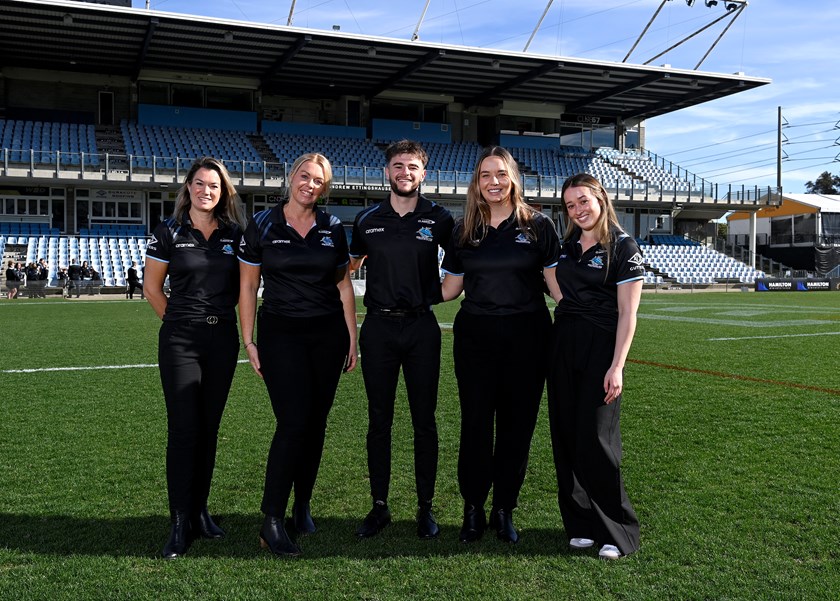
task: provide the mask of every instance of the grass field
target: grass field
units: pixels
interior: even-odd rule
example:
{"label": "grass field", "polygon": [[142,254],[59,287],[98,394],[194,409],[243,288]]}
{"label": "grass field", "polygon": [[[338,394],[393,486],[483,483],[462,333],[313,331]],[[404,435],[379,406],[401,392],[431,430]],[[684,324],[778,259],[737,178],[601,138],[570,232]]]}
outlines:
{"label": "grass field", "polygon": [[[545,406],[533,442],[529,471],[515,517],[521,543],[507,547],[489,535],[473,547],[456,541],[463,507],[455,484],[459,413],[451,360],[453,304],[437,309],[445,331],[438,419],[442,449],[435,509],[443,530],[439,541],[418,541],[414,534],[414,493],[410,425],[404,396],[398,399],[391,505],[395,523],[373,540],[357,541],[353,530],[370,506],[365,457],[366,404],[360,372],[344,375],[330,420],[323,464],[311,506],[320,531],[302,541],[303,557],[292,561],[277,560],[258,548],[259,508],[266,455],[274,422],[263,384],[245,363],[239,366],[221,429],[217,470],[209,507],[229,534],[224,541],[197,541],[184,559],[168,563],[156,558],[169,533],[164,472],[166,422],[156,363],[157,320],[149,306],[141,301],[23,300],[0,302],[3,358],[0,379],[0,600],[37,599],[512,599],[839,599],[840,588],[840,295],[827,293],[645,294],[627,373],[623,415],[624,477],[642,525],[642,551],[614,563],[568,550],[558,512]],[[488,358],[488,369],[504,368],[504,357]]]}

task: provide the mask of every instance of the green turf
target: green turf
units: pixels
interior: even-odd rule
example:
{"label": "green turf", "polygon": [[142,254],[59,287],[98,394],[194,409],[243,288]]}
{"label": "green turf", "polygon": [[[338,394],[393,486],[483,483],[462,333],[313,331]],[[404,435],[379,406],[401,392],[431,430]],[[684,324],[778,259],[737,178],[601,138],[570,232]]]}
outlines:
{"label": "green turf", "polygon": [[[625,483],[642,523],[642,551],[617,562],[599,561],[594,553],[569,553],[560,521],[545,409],[541,412],[516,521],[523,537],[517,546],[505,546],[489,535],[472,547],[456,542],[462,507],[456,482],[459,413],[451,360],[451,331],[445,327],[439,412],[441,452],[436,511],[443,530],[439,541],[418,541],[414,534],[414,492],[410,422],[401,389],[394,432],[394,470],[390,501],[395,522],[377,538],[358,542],[352,533],[369,506],[364,445],[366,422],[365,399],[360,372],[344,375],[330,419],[323,464],[311,506],[320,531],[302,541],[303,557],[279,561],[257,547],[264,462],[274,423],[264,387],[246,363],[239,366],[221,429],[217,470],[210,505],[230,535],[224,541],[197,541],[184,559],[168,563],[156,558],[168,534],[164,472],[165,416],[157,369],[155,365],[157,320],[149,306],[139,301],[16,300],[0,302],[3,356],[0,399],[0,599],[523,599],[840,599],[840,370],[840,295],[829,293],[738,293],[644,294],[636,339],[627,369],[623,421]],[[135,365],[119,369],[10,372],[14,370]],[[438,307],[440,322],[452,323],[457,305]],[[504,369],[504,357],[489,357],[487,369]]]}

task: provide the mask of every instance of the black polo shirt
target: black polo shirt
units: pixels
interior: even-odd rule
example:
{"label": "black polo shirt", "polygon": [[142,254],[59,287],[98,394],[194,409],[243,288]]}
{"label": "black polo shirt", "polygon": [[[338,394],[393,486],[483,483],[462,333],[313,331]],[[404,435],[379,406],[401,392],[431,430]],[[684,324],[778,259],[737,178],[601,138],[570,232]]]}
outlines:
{"label": "black polo shirt", "polygon": [[171,217],[156,226],[146,249],[146,259],[167,263],[167,271],[171,293],[163,320],[168,321],[205,317],[213,315],[226,320],[236,321],[235,307],[239,296],[239,267],[236,258],[235,247],[242,233],[238,226],[219,222],[219,226],[207,241],[199,230],[193,228],[188,216],[181,225]]}
{"label": "black polo shirt", "polygon": [[446,248],[452,233],[454,221],[449,211],[420,195],[414,211],[401,217],[392,207],[389,198],[360,212],[355,219],[349,254],[354,258],[360,258],[366,255],[365,265],[367,270],[364,303],[369,308],[415,310],[428,309],[431,305],[442,302],[440,283],[439,258],[439,247]]}
{"label": "black polo shirt", "polygon": [[344,312],[336,282],[337,271],[348,264],[348,251],[345,233],[339,219],[317,208],[315,215],[315,223],[304,239],[286,222],[283,210],[284,202],[255,215],[246,228],[239,246],[239,260],[250,265],[260,266],[264,285],[262,311],[275,315],[294,317],[313,317]]}
{"label": "black polo shirt", "polygon": [[617,286],[642,279],[644,275],[643,255],[636,241],[622,230],[613,230],[614,244],[608,267],[606,250],[600,243],[583,252],[579,240],[579,234],[563,244],[556,271],[556,277],[564,298],[555,310],[556,315],[569,314],[579,315],[599,327],[609,331],[616,331],[618,321]]}
{"label": "black polo shirt", "polygon": [[531,227],[520,228],[513,212],[498,228],[489,227],[486,236],[479,243],[460,246],[460,235],[464,222],[459,219],[442,264],[444,272],[463,277],[465,298],[461,305],[462,309],[473,314],[502,315],[533,312],[545,307],[544,295],[547,290],[544,282],[543,269],[556,265],[559,248],[559,240],[553,224],[549,218],[540,213],[534,213]]}

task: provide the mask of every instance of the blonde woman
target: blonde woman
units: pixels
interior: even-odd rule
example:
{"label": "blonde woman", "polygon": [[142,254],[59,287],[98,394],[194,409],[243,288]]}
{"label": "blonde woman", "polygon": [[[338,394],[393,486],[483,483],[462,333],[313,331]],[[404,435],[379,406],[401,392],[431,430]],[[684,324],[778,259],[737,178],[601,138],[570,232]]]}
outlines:
{"label": "blonde woman", "polygon": [[[322,154],[310,153],[297,158],[289,175],[288,198],[276,206],[256,214],[245,231],[239,251],[241,280],[240,297],[240,317],[243,340],[252,369],[264,380],[277,422],[268,457],[261,510],[266,515],[259,535],[261,546],[278,556],[298,556],[301,551],[295,536],[314,533],[317,528],[310,512],[310,502],[321,459],[328,416],[342,371],[350,371],[356,366],[356,331],[355,300],[348,270],[349,254],[342,222],[317,207],[317,200],[327,197],[333,173],[329,162]],[[292,532],[286,530],[285,515],[292,490],[295,498],[292,510]],[[264,283],[263,302],[257,313],[257,294],[261,276]],[[256,318],[257,336],[253,337]]]}
{"label": "blonde woman", "polygon": [[465,215],[456,225],[442,265],[445,275],[442,287],[444,301],[466,293],[455,319],[453,355],[461,408],[461,427],[458,472],[459,487],[465,506],[460,541],[468,543],[479,539],[488,525],[484,505],[492,487],[493,494],[490,524],[501,541],[515,543],[520,539],[511,519],[525,475],[530,446],[544,387],[551,322],[544,295],[547,283],[554,299],[560,298],[554,274],[559,242],[553,223],[524,202],[519,171],[510,153],[502,147],[491,147],[481,154],[468,190]]}

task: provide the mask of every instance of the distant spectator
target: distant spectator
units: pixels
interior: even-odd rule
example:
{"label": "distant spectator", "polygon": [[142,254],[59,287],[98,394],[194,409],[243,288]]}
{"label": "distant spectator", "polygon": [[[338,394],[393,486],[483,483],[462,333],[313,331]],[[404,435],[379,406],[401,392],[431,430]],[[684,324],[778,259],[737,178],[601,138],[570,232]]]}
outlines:
{"label": "distant spectator", "polygon": [[126,273],[127,289],[126,294],[126,298],[133,299],[134,291],[139,288],[141,299],[145,298],[143,291],[143,284],[139,277],[136,262],[132,260],[131,264]]}
{"label": "distant spectator", "polygon": [[49,282],[49,267],[47,262],[44,258],[40,258],[38,264],[39,296],[42,298],[46,298],[46,293],[45,295],[46,288]]}
{"label": "distant spectator", "polygon": [[62,289],[62,297],[69,297],[69,276],[66,267],[61,267],[57,273],[57,279]]}
{"label": "distant spectator", "polygon": [[7,298],[10,300],[18,297],[19,280],[18,273],[12,260],[8,261],[5,277],[6,275]]}
{"label": "distant spectator", "polygon": [[26,284],[26,291],[28,298],[36,298],[40,296],[38,291],[40,282],[38,265],[34,262],[30,262],[25,268]]}
{"label": "distant spectator", "polygon": [[80,295],[80,288],[82,280],[82,265],[79,264],[77,258],[72,258],[67,271],[68,273],[68,283],[67,298],[71,297],[74,290],[75,290],[77,299]]}

